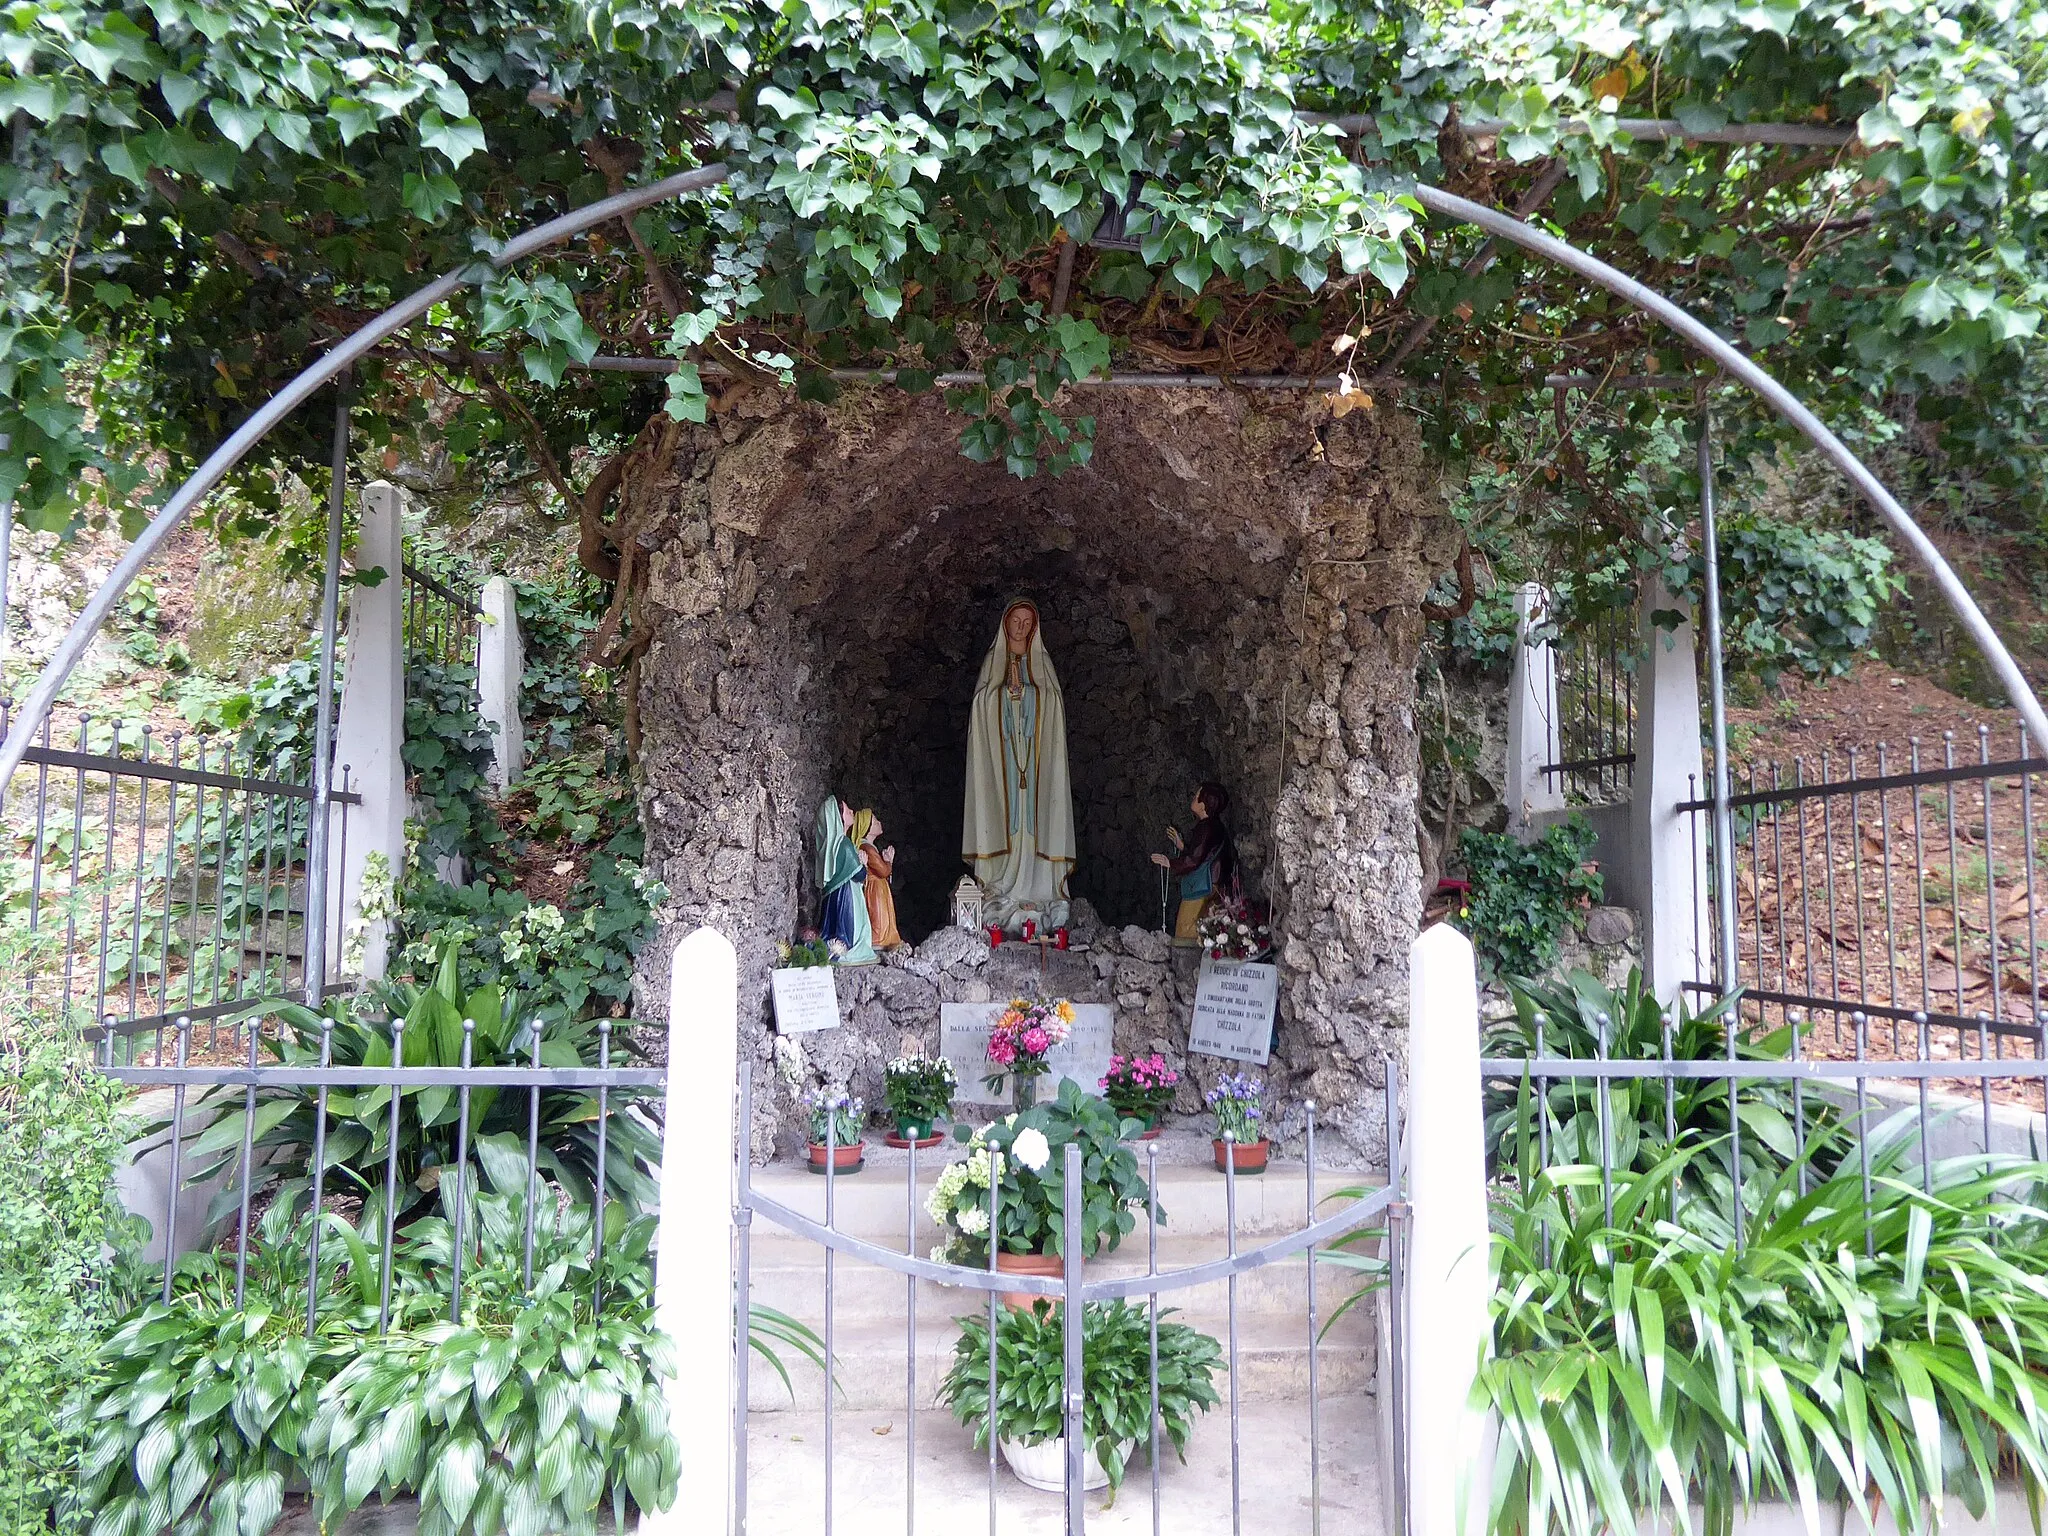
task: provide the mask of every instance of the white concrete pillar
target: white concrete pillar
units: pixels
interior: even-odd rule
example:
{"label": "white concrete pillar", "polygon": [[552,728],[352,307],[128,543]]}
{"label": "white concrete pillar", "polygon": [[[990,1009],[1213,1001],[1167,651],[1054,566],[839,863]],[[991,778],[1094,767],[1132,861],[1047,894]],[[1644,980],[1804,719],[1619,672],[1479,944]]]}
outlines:
{"label": "white concrete pillar", "polygon": [[[1684,982],[1709,979],[1711,966],[1706,817],[1675,811],[1679,803],[1710,795],[1703,765],[1700,702],[1692,608],[1687,598],[1669,591],[1656,573],[1648,573],[1640,590],[1641,658],[1636,679],[1636,757],[1632,777],[1626,895],[1640,910],[1645,973],[1657,997],[1668,1006],[1679,1000]],[[1658,628],[1654,616],[1659,611],[1684,615],[1676,629]]]}
{"label": "white concrete pillar", "polygon": [[681,1461],[678,1497],[667,1510],[643,1512],[639,1530],[649,1536],[686,1536],[731,1528],[736,1347],[743,1347],[735,1314],[734,1212],[736,1159],[750,1155],[745,1130],[735,1126],[738,1038],[736,952],[728,939],[711,928],[700,928],[679,942],[672,959],[668,1033],[667,1076],[656,1256],[655,1322],[673,1343],[681,1374],[665,1383],[665,1404]]}
{"label": "white concrete pillar", "polygon": [[1555,651],[1546,638],[1530,644],[1529,636],[1547,619],[1550,594],[1538,583],[1522,585],[1515,594],[1516,640],[1512,665],[1507,722],[1506,793],[1509,832],[1524,839],[1532,838],[1542,825],[1543,814],[1562,811],[1566,805],[1562,776],[1541,772],[1544,765],[1561,761],[1557,703],[1557,673]]}
{"label": "white concrete pillar", "polygon": [[1405,1279],[1410,1536],[1481,1536],[1490,1513],[1491,1416],[1469,1405],[1479,1367],[1491,1351],[1491,1250],[1487,1215],[1476,970],[1471,942],[1445,922],[1425,930],[1411,945],[1409,1057],[1404,1143],[1411,1222]]}
{"label": "white concrete pillar", "polygon": [[524,662],[523,642],[518,624],[514,586],[509,577],[498,575],[487,581],[482,589],[477,661],[480,715],[494,733],[491,781],[496,792],[503,795],[523,769],[524,748],[523,727],[519,709]]}
{"label": "white concrete pillar", "polygon": [[358,583],[350,588],[345,675],[335,736],[334,783],[363,797],[361,805],[334,808],[328,911],[338,914],[343,972],[367,978],[381,978],[386,966],[390,919],[372,888],[366,916],[365,872],[379,864],[392,880],[403,878],[407,805],[402,749],[404,724],[404,662],[401,501],[398,487],[381,481],[363,487],[354,568],[359,576],[380,569],[385,576],[373,586]]}

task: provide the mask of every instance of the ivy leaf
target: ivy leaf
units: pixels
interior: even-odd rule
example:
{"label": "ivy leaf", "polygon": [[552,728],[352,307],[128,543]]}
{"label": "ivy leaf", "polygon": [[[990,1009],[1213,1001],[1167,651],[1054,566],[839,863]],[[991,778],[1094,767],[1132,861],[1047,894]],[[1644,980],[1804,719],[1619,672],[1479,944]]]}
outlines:
{"label": "ivy leaf", "polygon": [[664,409],[673,420],[702,423],[707,419],[708,400],[702,382],[699,367],[694,363],[683,361],[669,377]]}
{"label": "ivy leaf", "polygon": [[401,199],[407,209],[424,222],[432,223],[438,220],[443,212],[460,201],[460,190],[452,178],[441,172],[426,176],[409,172],[403,177]]}
{"label": "ivy leaf", "polygon": [[486,146],[485,134],[479,121],[472,115],[449,121],[438,108],[429,108],[420,119],[419,138],[424,146],[440,153],[448,159],[451,165],[459,166],[471,155],[482,151]]}
{"label": "ivy leaf", "polygon": [[204,87],[184,74],[172,70],[158,80],[158,85],[176,119],[182,122],[205,94]]}
{"label": "ivy leaf", "polygon": [[265,115],[262,110],[221,98],[215,98],[208,103],[208,114],[221,132],[239,148],[245,151],[251,148],[264,131]]}

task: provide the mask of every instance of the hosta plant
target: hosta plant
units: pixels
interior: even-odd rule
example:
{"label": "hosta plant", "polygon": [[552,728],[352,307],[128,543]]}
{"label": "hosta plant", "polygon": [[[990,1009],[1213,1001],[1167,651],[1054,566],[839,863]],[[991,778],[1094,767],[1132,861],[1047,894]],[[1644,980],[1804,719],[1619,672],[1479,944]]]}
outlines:
{"label": "hosta plant", "polygon": [[[1152,1416],[1149,1313],[1144,1308],[1120,1300],[1084,1306],[1082,1435],[1109,1476],[1112,1488],[1120,1487],[1131,1445],[1149,1447]],[[1036,1446],[1064,1434],[1064,1309],[1040,1299],[1028,1312],[998,1309],[996,1431],[998,1437]],[[1158,1329],[1159,1423],[1163,1437],[1183,1460],[1195,1417],[1219,1403],[1212,1377],[1224,1366],[1218,1341],[1186,1324],[1161,1321]],[[954,1362],[940,1388],[940,1398],[974,1434],[977,1447],[988,1446],[989,1332],[985,1317],[962,1316]]]}
{"label": "hosta plant", "polygon": [[660,1384],[675,1369],[670,1345],[653,1327],[648,1249],[654,1222],[615,1208],[608,1215],[601,1276],[594,1276],[588,1210],[565,1211],[553,1188],[544,1186],[530,1288],[523,1279],[524,1194],[480,1193],[473,1206],[479,1255],[466,1273],[462,1316],[450,1322],[439,1286],[453,1233],[439,1217],[416,1224],[409,1247],[421,1277],[407,1288],[408,1327],[368,1340],[325,1389],[304,1434],[303,1451],[325,1519],[330,1524],[374,1495],[418,1494],[421,1536],[590,1536],[603,1506],[623,1529],[629,1503],[644,1510],[672,1502],[679,1469]]}
{"label": "hosta plant", "polygon": [[[404,1066],[460,1067],[467,1019],[472,1066],[524,1066],[534,1062],[533,1014],[522,994],[488,986],[462,991],[458,949],[445,947],[432,986],[391,988],[367,1007],[339,999],[325,1016],[295,1004],[265,1005],[282,1027],[263,1036],[263,1045],[284,1066],[315,1066],[321,1059],[322,1025],[330,1025],[334,1065],[389,1066],[396,1034]],[[420,1214],[456,1158],[461,1103],[457,1087],[405,1088],[399,1101],[397,1198],[402,1220]],[[326,1190],[382,1201],[391,1131],[390,1089],[329,1089]],[[309,1197],[317,1099],[311,1087],[259,1088],[255,1116],[255,1188],[277,1187],[277,1200],[301,1208]],[[541,1089],[539,1094],[541,1170],[586,1198],[598,1162],[595,1092],[581,1089]],[[613,1113],[607,1122],[606,1178],[610,1197],[644,1210],[654,1207],[658,1140],[647,1124],[633,1115]],[[188,1183],[227,1174],[208,1220],[221,1218],[238,1200],[244,1117],[241,1089],[223,1089],[220,1112],[187,1152]],[[478,1087],[469,1094],[471,1149],[494,1134],[527,1135],[529,1097],[518,1089]],[[547,1068],[595,1065],[600,1054],[597,1025],[581,1021],[542,1030],[538,1061]],[[630,1091],[613,1090],[610,1105],[619,1110]],[[402,1033],[385,1021],[394,1013],[404,1021]]]}
{"label": "hosta plant", "polygon": [[300,1433],[314,1413],[321,1387],[375,1327],[377,1271],[366,1247],[338,1217],[326,1216],[317,1326],[310,1341],[306,1329],[306,1246],[303,1220],[273,1206],[252,1241],[243,1303],[236,1304],[233,1260],[213,1253],[190,1254],[180,1262],[170,1304],[154,1301],[127,1315],[100,1352],[101,1381],[94,1397],[77,1407],[87,1441],[74,1507],[98,1536],[261,1536],[280,1518],[286,1485],[299,1473]]}

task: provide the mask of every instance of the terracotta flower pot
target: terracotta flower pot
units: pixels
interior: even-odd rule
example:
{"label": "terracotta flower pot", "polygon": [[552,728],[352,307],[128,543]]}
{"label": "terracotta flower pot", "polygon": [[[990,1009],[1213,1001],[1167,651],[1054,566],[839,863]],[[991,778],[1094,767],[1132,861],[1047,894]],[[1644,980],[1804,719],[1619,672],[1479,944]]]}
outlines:
{"label": "terracotta flower pot", "polygon": [[[1059,1277],[1064,1274],[1064,1262],[1059,1255],[1039,1253],[1021,1254],[998,1250],[996,1267],[999,1273]],[[999,1298],[1012,1310],[1029,1313],[1035,1301],[1055,1299],[1026,1292],[1002,1292]]]}
{"label": "terracotta flower pot", "polygon": [[902,1149],[914,1146],[920,1149],[931,1147],[944,1140],[944,1136],[935,1132],[933,1122],[899,1119],[894,1133],[885,1135],[884,1144],[892,1148]]}
{"label": "terracotta flower pot", "polygon": [[808,1145],[809,1171],[821,1175],[825,1175],[829,1156],[832,1171],[843,1174],[861,1171],[864,1160],[864,1146],[860,1141],[828,1148],[824,1143],[812,1143]]}
{"label": "terracotta flower pot", "polygon": [[1238,1174],[1261,1174],[1267,1170],[1270,1142],[1264,1138],[1252,1143],[1227,1143],[1218,1137],[1212,1141],[1216,1168],[1220,1171],[1228,1171],[1227,1155],[1235,1154],[1229,1158]]}

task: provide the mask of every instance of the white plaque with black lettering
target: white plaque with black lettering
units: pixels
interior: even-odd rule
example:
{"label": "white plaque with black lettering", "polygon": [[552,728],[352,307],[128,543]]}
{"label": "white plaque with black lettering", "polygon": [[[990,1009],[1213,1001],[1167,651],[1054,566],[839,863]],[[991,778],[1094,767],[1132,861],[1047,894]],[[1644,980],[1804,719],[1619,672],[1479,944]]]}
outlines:
{"label": "white plaque with black lettering", "polygon": [[[982,1003],[943,1002],[940,1011],[941,1055],[953,1065],[958,1084],[955,1095],[956,1102],[1007,1107],[1014,1102],[1012,1083],[1007,1079],[1001,1093],[985,1087],[984,1080],[994,1069],[987,1057],[987,1042],[994,1023],[1008,1005],[1007,1001]],[[1108,1069],[1112,1046],[1113,1009],[1109,1004],[1075,1003],[1075,1019],[1066,1042],[1047,1053],[1048,1071],[1039,1081],[1039,1100],[1052,1099],[1062,1077],[1069,1077],[1089,1093],[1099,1092],[1098,1082]]]}
{"label": "white plaque with black lettering", "polygon": [[784,1035],[813,1032],[838,1026],[841,1022],[833,967],[823,966],[776,968],[770,974],[777,1030]]}
{"label": "white plaque with black lettering", "polygon": [[1202,959],[1190,1035],[1191,1051],[1241,1062],[1265,1065],[1269,1060],[1278,990],[1278,970],[1275,964],[1217,960],[1206,956]]}

